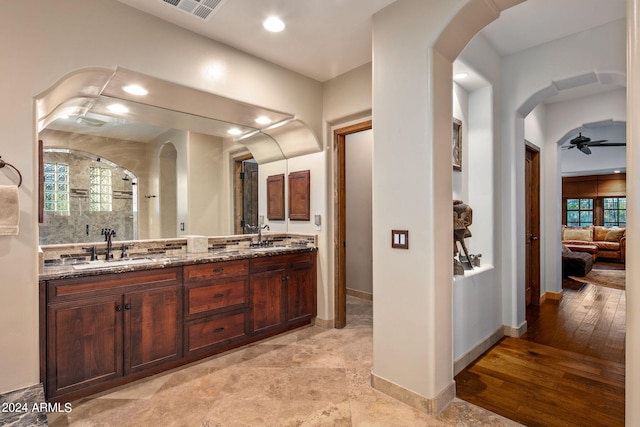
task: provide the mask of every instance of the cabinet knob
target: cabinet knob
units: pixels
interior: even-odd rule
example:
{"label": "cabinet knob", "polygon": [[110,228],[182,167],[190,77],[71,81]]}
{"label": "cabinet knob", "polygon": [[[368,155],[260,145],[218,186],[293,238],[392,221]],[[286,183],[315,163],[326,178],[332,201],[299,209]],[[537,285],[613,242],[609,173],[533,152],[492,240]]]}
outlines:
{"label": "cabinet knob", "polygon": [[216,293],[218,294],[214,294],[213,297],[214,299],[218,299],[224,297],[224,294],[222,293]]}
{"label": "cabinet knob", "polygon": [[126,305],[125,303],[125,308],[126,310],[130,310],[132,307],[133,306],[129,303],[127,303]]}
{"label": "cabinet knob", "polygon": [[282,276],[281,281],[287,281],[289,280],[289,276]]}
{"label": "cabinet knob", "polygon": [[117,305],[115,308],[116,312],[120,312],[123,311],[123,307],[121,305]]}
{"label": "cabinet knob", "polygon": [[212,332],[217,333],[224,331],[225,328],[223,327],[219,327],[221,328],[217,328]]}

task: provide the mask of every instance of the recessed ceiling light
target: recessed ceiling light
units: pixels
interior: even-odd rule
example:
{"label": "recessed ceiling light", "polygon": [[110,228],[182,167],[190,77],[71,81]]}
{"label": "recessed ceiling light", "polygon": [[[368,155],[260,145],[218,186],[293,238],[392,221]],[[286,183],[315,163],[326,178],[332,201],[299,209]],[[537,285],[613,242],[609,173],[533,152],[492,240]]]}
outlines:
{"label": "recessed ceiling light", "polygon": [[226,75],[226,70],[225,66],[221,63],[214,63],[206,66],[205,73],[207,78],[213,80],[220,80]]}
{"label": "recessed ceiling light", "polygon": [[124,91],[130,94],[139,96],[143,96],[148,94],[148,91],[143,87],[139,85],[133,84],[132,85],[128,85],[123,87]]}
{"label": "recessed ceiling light", "polygon": [[236,128],[232,128],[228,130],[227,133],[231,135],[239,135],[243,132],[240,129]]}
{"label": "recessed ceiling light", "polygon": [[464,79],[468,77],[468,73],[464,72],[462,72],[454,75],[454,79],[459,80],[460,80]]}
{"label": "recessed ceiling light", "polygon": [[614,173],[621,173],[621,171],[619,170],[615,170]]}
{"label": "recessed ceiling light", "polygon": [[272,121],[269,117],[263,116],[261,116],[255,119],[256,123],[263,125],[266,125],[271,123]]}
{"label": "recessed ceiling light", "polygon": [[107,109],[112,112],[121,114],[126,113],[129,111],[127,107],[121,104],[112,104],[108,106],[107,105]]}
{"label": "recessed ceiling light", "polygon": [[284,30],[285,26],[284,22],[279,18],[274,16],[272,16],[263,21],[263,27],[267,30],[271,32],[280,32]]}

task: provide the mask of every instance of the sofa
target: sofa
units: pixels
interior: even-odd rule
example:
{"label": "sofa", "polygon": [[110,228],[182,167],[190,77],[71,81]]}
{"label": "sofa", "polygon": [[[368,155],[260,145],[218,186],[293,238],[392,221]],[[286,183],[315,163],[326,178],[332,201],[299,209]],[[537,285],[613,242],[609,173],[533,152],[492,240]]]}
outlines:
{"label": "sofa", "polygon": [[582,227],[570,227],[562,225],[562,244],[574,251],[591,253],[594,260],[599,259],[606,259],[620,261],[624,262],[626,254],[626,227],[620,227],[588,226]]}

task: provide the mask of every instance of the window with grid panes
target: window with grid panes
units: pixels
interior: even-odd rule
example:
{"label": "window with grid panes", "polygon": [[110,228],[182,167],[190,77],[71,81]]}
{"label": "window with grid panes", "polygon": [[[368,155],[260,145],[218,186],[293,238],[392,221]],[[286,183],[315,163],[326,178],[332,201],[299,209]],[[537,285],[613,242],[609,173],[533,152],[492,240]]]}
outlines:
{"label": "window with grid panes", "polygon": [[112,211],[112,177],[110,169],[98,167],[90,167],[89,180],[89,207],[91,212]]}
{"label": "window with grid panes", "polygon": [[593,225],[593,215],[594,203],[593,199],[566,199],[566,225],[571,226],[578,227],[582,226]]}
{"label": "window with grid panes", "polygon": [[44,211],[53,212],[60,212],[69,213],[69,168],[68,164],[60,163],[44,163]]}
{"label": "window with grid panes", "polygon": [[614,198],[603,198],[603,226],[626,226],[626,197],[618,197]]}

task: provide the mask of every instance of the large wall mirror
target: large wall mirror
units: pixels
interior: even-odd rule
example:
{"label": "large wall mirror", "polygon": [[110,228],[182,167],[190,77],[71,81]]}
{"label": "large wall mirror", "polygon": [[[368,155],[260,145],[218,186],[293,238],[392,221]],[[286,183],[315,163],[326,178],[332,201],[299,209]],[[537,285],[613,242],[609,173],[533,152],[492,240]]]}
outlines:
{"label": "large wall mirror", "polygon": [[[118,240],[168,238],[183,235],[222,235],[238,233],[234,176],[237,161],[250,162],[258,168],[268,165],[269,175],[276,169],[287,174],[287,158],[319,151],[319,144],[313,132],[292,115],[242,103],[121,69],[113,71],[91,69],[69,75],[37,99],[39,139],[43,141],[43,163],[47,169],[67,166],[68,182],[57,182],[55,174],[43,172],[51,180],[44,188],[44,217],[40,229],[40,244],[75,243],[101,240],[100,231],[104,227],[116,229]],[[111,188],[111,212],[107,201],[101,209],[95,202],[108,197],[96,190],[108,191],[109,179]],[[243,210],[252,212],[251,221],[256,221],[253,208],[245,203]],[[103,169],[110,178],[91,176]],[[258,197],[258,191],[248,192]],[[65,190],[68,203],[64,204]]]}

